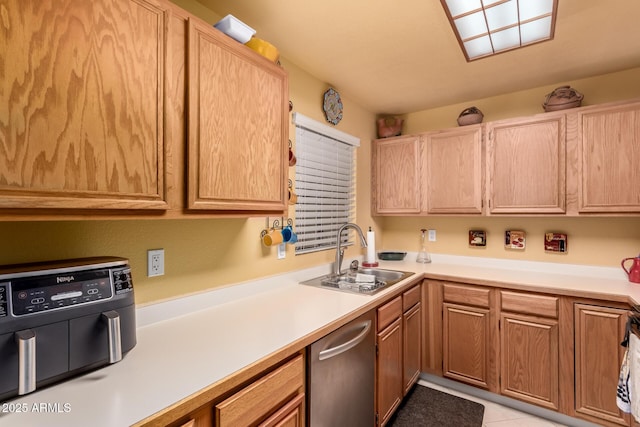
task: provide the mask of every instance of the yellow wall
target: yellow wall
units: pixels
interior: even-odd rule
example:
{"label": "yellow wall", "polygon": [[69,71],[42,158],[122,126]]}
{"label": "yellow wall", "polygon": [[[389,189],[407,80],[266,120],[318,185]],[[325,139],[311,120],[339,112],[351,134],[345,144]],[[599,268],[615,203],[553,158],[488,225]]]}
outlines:
{"label": "yellow wall", "polygon": [[[417,251],[419,247],[420,228],[431,228],[437,230],[437,241],[428,244],[429,250],[435,253],[583,264],[617,266],[624,257],[636,256],[640,250],[640,217],[629,218],[480,218],[458,217],[384,218],[381,225],[384,230],[382,247],[386,249]],[[458,126],[456,120],[461,111],[472,105],[477,107],[484,113],[484,122],[502,119],[543,113],[542,105],[547,94],[557,87],[563,85],[570,85],[584,95],[583,106],[640,97],[640,68],[569,82],[560,82],[556,84],[510,94],[481,99],[435,109],[406,114],[403,133],[410,134]],[[569,233],[568,254],[550,254],[543,251],[544,232]],[[525,251],[504,250],[504,231],[509,229],[521,229],[527,231],[527,246]],[[487,230],[487,248],[471,248],[468,244],[468,230],[477,228]]]}
{"label": "yellow wall", "polygon": [[[265,225],[265,218],[237,219],[212,219],[83,221],[0,222],[0,264],[90,256],[113,255],[131,259],[137,303],[142,304],[199,292],[216,287],[331,262],[334,256],[333,250],[294,257],[292,246],[287,247],[286,260],[276,260],[276,250],[263,247],[258,236]],[[418,229],[424,227],[438,229],[438,241],[430,246],[434,252],[512,258],[537,259],[605,265],[615,265],[621,257],[635,255],[640,249],[640,224],[638,219],[572,219],[424,218],[372,218],[370,214],[370,142],[375,136],[375,114],[349,100],[347,88],[335,87],[341,93],[344,105],[344,118],[337,128],[362,139],[357,154],[357,223],[364,227],[372,226],[377,233],[377,248],[418,250]],[[321,105],[323,92],[330,86],[283,58],[282,62],[290,77],[290,97],[296,110],[318,121],[324,121]],[[491,99],[412,114],[407,117],[406,133],[451,126],[442,117],[454,117],[469,104],[475,104],[485,112],[487,121],[499,118],[493,111],[492,105],[500,105],[509,112],[518,111],[517,115],[534,113],[509,106],[510,97],[497,97]],[[541,253],[535,239],[548,229],[567,232],[570,236],[569,254],[564,256],[550,256]],[[505,252],[500,245],[500,235],[505,227],[523,228],[529,232],[529,246],[524,253]],[[153,278],[146,278],[146,250],[155,248],[165,248],[165,276]],[[470,250],[466,244],[466,234],[469,227],[482,227],[489,231],[489,246],[483,250]],[[620,77],[620,89],[639,75],[636,69],[629,75],[623,73],[612,79],[605,77],[588,80],[603,94],[609,94],[607,87],[619,87],[612,82]],[[205,8],[194,0],[173,0],[178,4],[209,22],[215,22],[220,16]],[[595,99],[589,85],[580,83],[574,85],[585,92],[585,103]],[[535,98],[536,107],[540,102],[540,95],[550,91],[545,88],[522,98]],[[364,253],[357,245],[347,251],[347,257]],[[624,99],[625,92],[618,90],[614,99]],[[290,134],[294,140],[294,131],[291,125]]]}
{"label": "yellow wall", "polygon": [[431,130],[444,129],[457,126],[458,115],[465,109],[471,106],[475,106],[483,112],[485,122],[503,119],[544,113],[542,106],[548,94],[561,85],[569,85],[584,95],[582,106],[585,106],[640,97],[640,67],[628,70],[579,80],[567,82],[561,82],[551,85],[482,99],[474,100],[438,108],[406,114],[403,129],[403,134],[412,134]]}
{"label": "yellow wall", "polygon": [[[266,217],[245,219],[211,219],[82,221],[0,222],[0,264],[5,264],[78,257],[111,255],[125,257],[131,261],[137,303],[142,304],[199,292],[212,288],[331,262],[335,254],[331,251],[295,256],[292,245],[286,245],[286,259],[277,261],[276,248],[266,248],[261,244],[260,233],[266,226]],[[369,209],[370,181],[368,177],[371,139],[375,137],[375,115],[355,104],[338,86],[344,105],[344,118],[335,128],[360,138],[363,144],[357,151],[356,160],[358,167],[358,205],[367,209],[358,209],[356,221],[364,226],[373,225]],[[289,72],[290,98],[294,105],[294,110],[314,119],[326,123],[322,110],[322,95],[329,86],[282,58],[283,67]],[[155,248],[165,248],[165,276],[151,278],[146,277],[146,251]],[[220,17],[193,0],[175,0],[179,5],[209,22],[216,22]],[[363,252],[357,245],[347,250],[346,257],[356,256]],[[295,132],[291,124],[290,137],[294,140]]]}

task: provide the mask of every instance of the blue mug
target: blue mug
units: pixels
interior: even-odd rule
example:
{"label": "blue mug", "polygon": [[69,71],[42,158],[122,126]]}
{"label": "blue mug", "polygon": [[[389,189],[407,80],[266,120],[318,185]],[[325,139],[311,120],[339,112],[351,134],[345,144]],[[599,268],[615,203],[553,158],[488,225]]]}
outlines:
{"label": "blue mug", "polygon": [[287,226],[282,229],[283,240],[283,243],[287,243],[292,244],[296,243],[298,239],[296,233],[292,230],[292,226]]}

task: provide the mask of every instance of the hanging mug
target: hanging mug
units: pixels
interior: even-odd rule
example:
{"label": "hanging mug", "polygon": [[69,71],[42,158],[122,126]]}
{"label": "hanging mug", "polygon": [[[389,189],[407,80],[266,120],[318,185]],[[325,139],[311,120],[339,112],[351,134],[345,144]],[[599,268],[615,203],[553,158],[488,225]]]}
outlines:
{"label": "hanging mug", "polygon": [[293,191],[293,183],[291,179],[289,179],[288,182],[288,201],[289,205],[295,205],[297,202],[298,198],[297,194]]}
{"label": "hanging mug", "polygon": [[262,237],[262,241],[264,245],[268,247],[277,245],[283,243],[284,237],[280,229],[271,229],[269,233],[267,233]]}
{"label": "hanging mug", "polygon": [[290,139],[289,142],[289,166],[291,167],[296,165],[297,161],[297,159],[292,149],[292,143]]}
{"label": "hanging mug", "polygon": [[283,243],[287,243],[292,244],[297,242],[297,235],[293,230],[291,225],[286,225],[282,230],[283,239]]}
{"label": "hanging mug", "polygon": [[298,197],[296,193],[291,189],[289,189],[289,205],[294,205],[297,203]]}
{"label": "hanging mug", "polygon": [[297,159],[291,148],[289,148],[289,166],[291,167],[296,165],[297,161]]}

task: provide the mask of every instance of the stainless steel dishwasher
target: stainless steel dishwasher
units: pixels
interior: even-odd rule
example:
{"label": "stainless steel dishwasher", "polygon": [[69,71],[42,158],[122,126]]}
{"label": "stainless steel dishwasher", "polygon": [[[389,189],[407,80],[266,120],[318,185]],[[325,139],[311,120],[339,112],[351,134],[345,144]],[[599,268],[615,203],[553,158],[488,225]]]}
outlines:
{"label": "stainless steel dishwasher", "polygon": [[345,426],[354,427],[363,426],[370,427],[374,426],[375,412],[374,398],[375,376],[375,310],[361,316],[312,344],[308,349],[308,399],[307,403],[308,425],[312,427],[338,427]]}

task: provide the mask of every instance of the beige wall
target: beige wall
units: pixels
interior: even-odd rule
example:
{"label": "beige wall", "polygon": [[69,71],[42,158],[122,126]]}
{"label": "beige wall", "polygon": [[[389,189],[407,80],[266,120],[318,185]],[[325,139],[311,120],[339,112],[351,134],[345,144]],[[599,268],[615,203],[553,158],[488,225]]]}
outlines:
{"label": "beige wall", "polygon": [[[617,266],[624,257],[636,256],[640,250],[640,217],[630,218],[480,218],[458,217],[386,218],[382,221],[383,234],[382,248],[412,251],[419,250],[420,228],[431,228],[437,230],[437,241],[428,244],[428,249],[435,253],[583,264]],[[484,113],[484,122],[502,119],[543,113],[542,105],[547,94],[557,87],[563,85],[570,85],[584,94],[583,106],[640,97],[640,67],[630,70],[569,82],[564,82],[520,92],[471,101],[441,108],[417,112],[406,115],[403,133],[408,134],[457,126],[456,119],[461,111],[472,105],[477,107]],[[550,254],[543,251],[544,232],[569,233],[568,254]],[[527,231],[527,246],[525,251],[505,250],[503,245],[504,231],[509,229],[521,229]],[[470,248],[468,244],[468,233],[469,229],[483,229],[487,231],[488,244],[486,248]]]}
{"label": "beige wall", "polygon": [[[113,255],[129,258],[132,264],[137,303],[142,304],[199,292],[216,287],[316,265],[333,261],[334,252],[330,251],[294,257],[292,246],[288,246],[285,260],[276,260],[276,250],[263,247],[258,236],[265,225],[265,218],[237,219],[214,219],[82,221],[0,222],[0,264],[89,256]],[[361,146],[357,152],[357,223],[364,227],[372,226],[377,232],[377,248],[417,250],[419,228],[426,227],[438,229],[438,241],[430,246],[433,252],[513,258],[555,260],[567,262],[613,265],[622,257],[635,255],[640,249],[640,224],[638,219],[546,219],[448,218],[372,218],[370,214],[370,140],[375,137],[374,114],[351,101],[346,88],[335,87],[341,93],[344,105],[344,118],[337,128],[360,138]],[[318,121],[324,121],[321,105],[322,94],[330,86],[283,58],[282,62],[290,77],[290,97],[296,110]],[[412,132],[450,126],[441,117],[456,116],[465,106],[459,105],[408,115],[407,128]],[[569,232],[569,255],[559,256],[542,254],[536,237],[548,229]],[[505,227],[522,228],[529,232],[529,248],[523,253],[506,252],[500,248],[500,235]],[[164,247],[166,261],[164,277],[146,278],[146,250]],[[489,246],[483,250],[471,251],[466,243],[466,234],[469,227],[483,227],[489,232]],[[487,120],[495,119],[491,106],[498,104],[508,111],[529,114],[534,111],[522,111],[509,104],[510,97],[474,102],[485,113]],[[173,0],[208,22],[214,22],[220,17],[193,0]],[[602,77],[607,84],[600,85],[600,79],[590,80],[602,94],[608,94],[607,86],[615,86],[610,78]],[[588,85],[576,84],[577,88],[586,91],[585,102],[595,98]],[[538,92],[544,94],[549,91],[545,88],[525,97],[535,98],[536,107],[541,101]],[[629,75],[622,73],[620,82],[638,78],[638,69]],[[354,256],[364,252],[357,246],[348,250],[347,256]],[[619,89],[615,99],[623,99],[625,93]],[[290,134],[293,140],[294,134],[292,125]]]}
{"label": "beige wall", "polygon": [[[260,233],[266,226],[266,217],[245,219],[209,219],[82,221],[0,222],[0,264],[5,264],[78,257],[111,255],[129,258],[132,265],[137,304],[142,304],[199,292],[212,288],[331,262],[334,256],[332,251],[296,256],[291,245],[286,245],[286,259],[278,261],[275,248],[266,248],[261,244]],[[369,210],[370,181],[368,177],[371,139],[375,137],[374,115],[352,102],[347,94],[338,87],[344,104],[344,118],[335,128],[361,138],[362,144],[356,155],[358,170],[358,206],[366,206],[357,212],[357,222],[364,226],[373,225]],[[326,123],[322,111],[322,95],[329,86],[282,58],[283,67],[289,72],[290,98],[294,105],[294,110],[314,119]],[[165,276],[151,278],[146,277],[146,251],[155,248],[165,248]],[[216,22],[220,17],[193,0],[176,0],[175,2],[208,22]],[[355,256],[363,252],[357,246],[347,250],[347,256]],[[290,138],[295,138],[294,126],[290,126]]]}
{"label": "beige wall", "polygon": [[470,101],[438,108],[411,113],[406,115],[403,130],[403,134],[412,134],[431,130],[444,129],[458,126],[456,121],[460,113],[468,107],[475,106],[483,112],[485,122],[503,119],[544,113],[542,106],[548,94],[561,85],[569,85],[584,95],[582,105],[585,106],[640,97],[640,67],[628,70],[569,82],[559,82],[555,84],[523,91]]}

